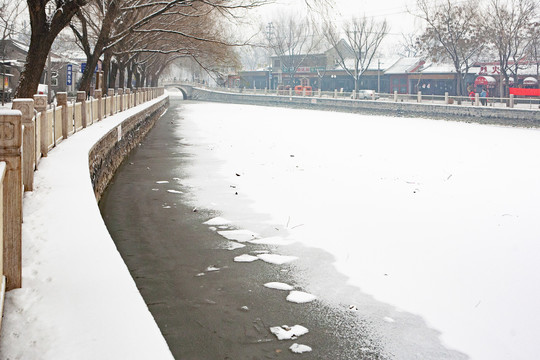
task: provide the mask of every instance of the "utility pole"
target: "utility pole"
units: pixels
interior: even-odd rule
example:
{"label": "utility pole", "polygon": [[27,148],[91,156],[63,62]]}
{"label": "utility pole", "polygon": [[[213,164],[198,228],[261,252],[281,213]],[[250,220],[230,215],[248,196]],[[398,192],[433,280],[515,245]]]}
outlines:
{"label": "utility pole", "polygon": [[272,70],[273,72],[271,57],[271,42],[272,40],[274,27],[272,22],[269,22],[266,29],[267,29],[267,35],[266,33],[268,45],[268,62],[269,64],[267,68],[268,68],[269,73],[268,80],[268,84],[267,88],[271,89],[272,87]]}
{"label": "utility pole", "polygon": [[380,59],[378,59],[378,65],[377,78],[378,84],[377,93],[380,93]]}

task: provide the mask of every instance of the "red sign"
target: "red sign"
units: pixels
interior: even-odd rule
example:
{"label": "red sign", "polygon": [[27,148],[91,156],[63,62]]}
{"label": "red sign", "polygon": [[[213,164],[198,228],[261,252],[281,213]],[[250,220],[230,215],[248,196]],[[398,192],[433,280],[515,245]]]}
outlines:
{"label": "red sign", "polygon": [[524,96],[540,96],[540,89],[536,89],[518,88],[510,88],[510,94]]}

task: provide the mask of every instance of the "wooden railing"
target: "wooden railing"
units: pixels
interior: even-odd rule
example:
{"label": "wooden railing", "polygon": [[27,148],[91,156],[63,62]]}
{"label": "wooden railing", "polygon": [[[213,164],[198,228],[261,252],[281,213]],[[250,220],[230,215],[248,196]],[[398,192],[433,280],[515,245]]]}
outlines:
{"label": "wooden railing", "polygon": [[76,102],[68,101],[67,93],[57,93],[57,106],[47,107],[47,95],[35,95],[33,99],[15,99],[11,110],[0,110],[0,221],[2,225],[0,236],[0,279],[1,283],[0,298],[0,318],[3,304],[4,291],[22,287],[22,257],[21,253],[22,211],[23,191],[33,191],[34,172],[39,165],[41,158],[47,156],[50,151],[68,137],[105,118],[165,94],[163,88],[144,88],[132,91],[129,89],[109,90],[106,97],[102,97],[101,90],[95,90],[94,98],[86,99],[86,92],[78,92]]}

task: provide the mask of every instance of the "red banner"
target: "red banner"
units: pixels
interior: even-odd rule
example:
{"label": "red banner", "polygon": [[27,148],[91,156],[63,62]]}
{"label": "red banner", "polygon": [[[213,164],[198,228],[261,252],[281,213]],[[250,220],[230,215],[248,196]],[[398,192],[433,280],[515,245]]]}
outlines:
{"label": "red banner", "polygon": [[517,88],[510,88],[510,94],[522,96],[540,96],[540,89]]}

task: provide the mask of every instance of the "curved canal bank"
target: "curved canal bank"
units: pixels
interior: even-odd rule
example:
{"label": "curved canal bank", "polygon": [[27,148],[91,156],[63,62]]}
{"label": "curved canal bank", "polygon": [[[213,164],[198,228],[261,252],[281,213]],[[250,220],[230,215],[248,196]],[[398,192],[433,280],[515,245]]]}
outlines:
{"label": "curved canal bank", "polygon": [[[438,332],[428,326],[422,318],[378,301],[348,283],[346,277],[336,271],[334,257],[324,251],[297,244],[282,248],[267,244],[248,244],[250,254],[269,252],[291,256],[302,254],[297,261],[280,265],[257,261],[248,264],[234,261],[235,257],[245,253],[247,248],[231,248],[231,243],[204,222],[221,214],[210,206],[194,208],[193,189],[199,182],[194,183],[190,169],[196,162],[212,178],[222,164],[211,160],[205,161],[193,154],[200,145],[210,151],[214,145],[193,143],[189,125],[184,118],[184,107],[194,106],[188,102],[173,102],[169,111],[120,167],[100,203],[105,222],[175,356],[182,359],[219,358],[227,359],[291,359],[299,357],[288,349],[294,343],[308,345],[313,349],[304,358],[360,359],[403,359],[403,353],[421,353],[424,359],[466,359],[466,355],[447,349],[440,341]],[[257,231],[278,232],[285,237],[291,230],[281,223],[270,221],[263,212],[250,211],[250,200],[242,195],[242,190],[231,187],[232,183],[217,185],[227,188],[238,214],[248,213],[252,225],[259,224]],[[313,282],[328,295],[309,303],[299,304],[284,300],[288,292],[270,289],[262,285],[273,281],[293,284],[297,290],[309,291]],[[304,325],[310,332],[293,341],[278,341],[270,331],[271,326]],[[220,231],[235,229],[235,225],[222,224]],[[213,200],[221,204],[226,199],[220,197]],[[393,354],[399,349],[401,357]]]}
{"label": "curved canal bank", "polygon": [[[22,245],[23,287],[7,292],[0,347],[0,359],[173,359],[171,353],[155,321],[143,300],[124,262],[118,253],[100,215],[89,172],[89,153],[97,144],[114,143],[132,137],[128,132],[121,132],[120,128],[129,129],[127,124],[147,120],[147,115],[154,119],[162,113],[155,111],[168,101],[168,96],[162,96],[102,120],[68,138],[42,159],[35,174],[34,191],[25,193],[23,204]],[[114,141],[101,142],[111,130],[114,134]]]}

